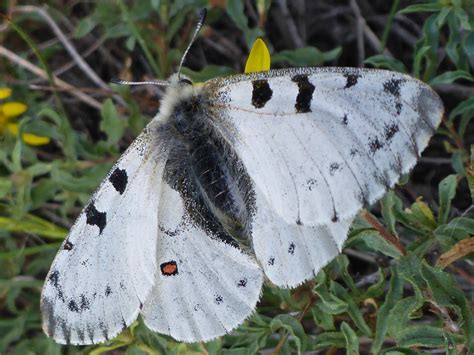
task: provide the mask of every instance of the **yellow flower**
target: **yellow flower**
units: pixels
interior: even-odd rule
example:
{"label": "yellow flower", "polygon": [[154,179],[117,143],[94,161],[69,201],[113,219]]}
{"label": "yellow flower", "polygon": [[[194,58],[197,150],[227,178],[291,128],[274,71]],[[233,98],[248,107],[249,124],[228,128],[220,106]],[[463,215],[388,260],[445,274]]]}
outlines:
{"label": "yellow flower", "polygon": [[247,73],[263,71],[267,71],[270,70],[270,55],[267,47],[265,43],[261,38],[257,38],[257,39],[254,43],[245,66],[245,72]]}
{"label": "yellow flower", "polygon": [[[3,134],[4,130],[6,129],[13,134],[17,136],[19,132],[19,128],[17,123],[11,123],[10,120],[22,114],[27,110],[27,106],[25,104],[18,102],[7,102],[0,105],[0,134]],[[22,140],[29,145],[36,146],[48,144],[50,141],[49,137],[38,136],[30,133],[22,133]],[[11,96],[11,89],[3,87],[0,87],[0,99],[5,99]]]}

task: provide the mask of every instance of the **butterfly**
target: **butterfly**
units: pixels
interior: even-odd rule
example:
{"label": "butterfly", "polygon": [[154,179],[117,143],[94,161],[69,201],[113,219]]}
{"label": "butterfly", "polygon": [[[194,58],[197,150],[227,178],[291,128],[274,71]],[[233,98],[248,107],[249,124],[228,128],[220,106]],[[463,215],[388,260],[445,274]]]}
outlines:
{"label": "butterfly", "polygon": [[185,342],[207,341],[225,334],[239,326],[255,309],[265,279],[279,287],[293,288],[311,278],[340,252],[352,222],[360,209],[375,202],[413,167],[443,117],[443,106],[439,97],[429,86],[407,75],[381,70],[321,67],[270,70],[223,77],[196,84],[178,73],[169,79],[159,112],[111,169],[78,218],[57,254],[45,282],[41,302],[44,332],[59,343],[92,344],[112,339],[141,315],[147,328]]}

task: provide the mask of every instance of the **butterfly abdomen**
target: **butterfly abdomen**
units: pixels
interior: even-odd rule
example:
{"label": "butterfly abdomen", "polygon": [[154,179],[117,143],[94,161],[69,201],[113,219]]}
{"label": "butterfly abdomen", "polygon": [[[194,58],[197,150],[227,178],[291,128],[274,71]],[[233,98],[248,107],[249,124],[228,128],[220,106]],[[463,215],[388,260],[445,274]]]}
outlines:
{"label": "butterfly abdomen", "polygon": [[230,145],[215,128],[209,117],[205,96],[198,93],[181,101],[170,110],[170,117],[161,132],[166,132],[162,138],[170,147],[169,157],[165,170],[165,178],[172,188],[178,191],[186,202],[186,209],[193,221],[222,240],[236,246],[240,243],[248,244],[250,233],[249,228],[254,207],[253,205],[251,181],[242,163]]}

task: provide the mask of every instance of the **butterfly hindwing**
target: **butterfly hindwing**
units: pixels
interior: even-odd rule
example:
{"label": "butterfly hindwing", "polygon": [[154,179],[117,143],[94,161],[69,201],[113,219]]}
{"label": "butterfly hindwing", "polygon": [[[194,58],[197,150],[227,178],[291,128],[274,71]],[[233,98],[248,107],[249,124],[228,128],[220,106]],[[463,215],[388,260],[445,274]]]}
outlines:
{"label": "butterfly hindwing", "polygon": [[131,146],[112,169],[77,220],[63,244],[54,261],[46,280],[42,295],[41,304],[43,316],[43,326],[46,333],[60,343],[87,344],[101,342],[113,337],[135,320],[141,307],[152,288],[156,266],[156,246],[157,212],[160,200],[159,191],[162,174],[162,160],[154,154],[153,143],[149,132],[145,131]]}
{"label": "butterfly hindwing", "polygon": [[316,275],[318,271],[340,253],[353,219],[331,222],[326,225],[309,226],[293,223],[288,223],[273,210],[265,197],[257,188],[255,196],[257,213],[253,216],[252,231],[253,249],[266,275],[272,283],[280,287],[295,287]]}
{"label": "butterfly hindwing", "polygon": [[263,280],[263,273],[254,259],[235,246],[213,236],[211,232],[195,224],[186,212],[183,198],[167,184],[163,183],[160,200],[165,201],[159,212],[157,265],[159,265],[154,288],[143,308],[142,315],[148,328],[161,333],[171,335],[174,339],[187,342],[206,341],[225,334],[240,325],[254,310],[260,294]]}

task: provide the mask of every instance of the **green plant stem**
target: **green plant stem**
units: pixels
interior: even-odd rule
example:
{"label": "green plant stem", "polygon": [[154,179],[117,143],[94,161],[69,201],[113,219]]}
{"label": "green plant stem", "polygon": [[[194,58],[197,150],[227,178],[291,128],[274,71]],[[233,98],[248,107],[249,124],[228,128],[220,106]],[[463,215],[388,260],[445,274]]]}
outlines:
{"label": "green plant stem", "polygon": [[387,19],[387,23],[384,29],[381,42],[379,50],[381,54],[385,50],[389,35],[393,24],[393,20],[397,11],[399,6],[400,0],[395,0],[392,5],[390,12]]}
{"label": "green plant stem", "polygon": [[138,29],[132,21],[130,17],[130,13],[122,0],[117,0],[117,3],[120,8],[127,24],[130,28],[134,37],[135,37],[144,53],[144,54],[147,59],[148,63],[153,69],[154,73],[157,77],[161,77],[161,71],[157,64],[157,62],[153,56],[146,42]]}

